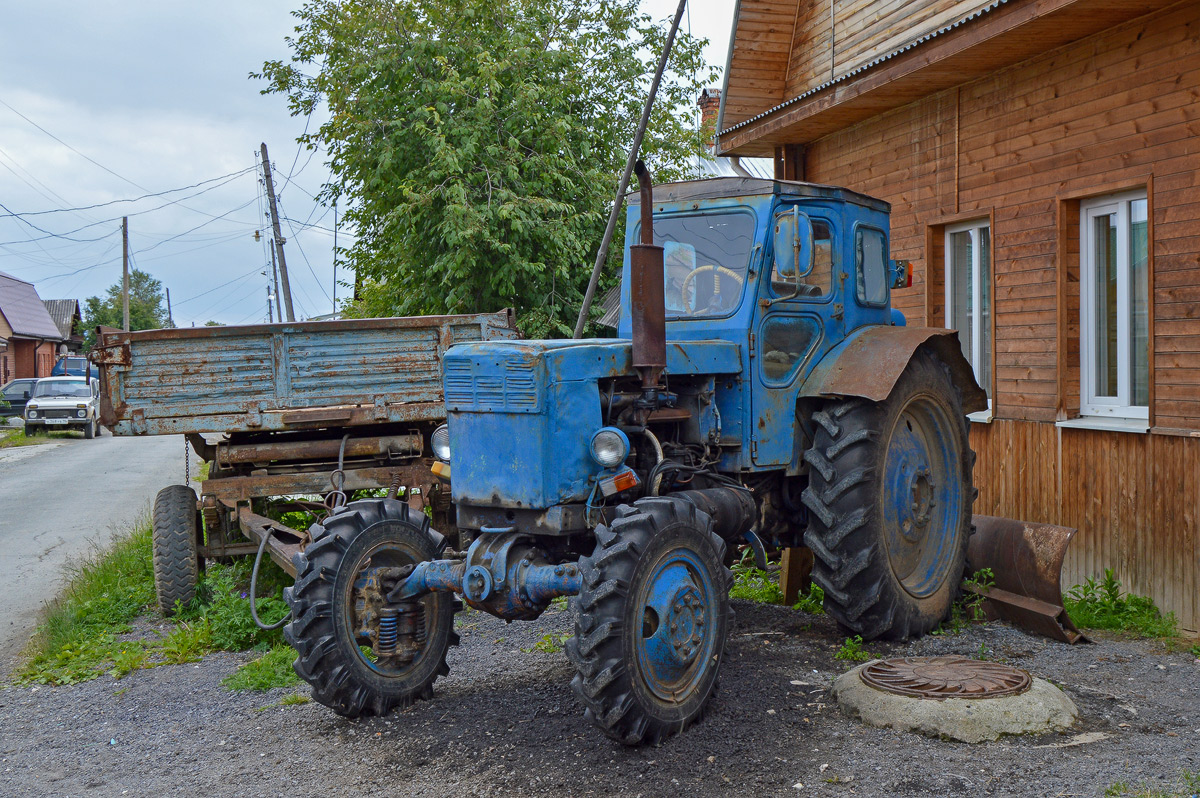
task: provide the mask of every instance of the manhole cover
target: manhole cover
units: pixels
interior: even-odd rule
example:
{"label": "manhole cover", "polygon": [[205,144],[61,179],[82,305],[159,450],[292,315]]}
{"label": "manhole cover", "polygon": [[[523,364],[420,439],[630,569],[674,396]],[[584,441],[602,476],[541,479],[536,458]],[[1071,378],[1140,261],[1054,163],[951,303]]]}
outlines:
{"label": "manhole cover", "polygon": [[950,656],[932,657],[894,658],[873,663],[865,667],[860,673],[862,681],[876,689],[895,694],[933,699],[956,698],[989,698],[1020,694],[1031,687],[1031,675],[1026,671],[997,663]]}

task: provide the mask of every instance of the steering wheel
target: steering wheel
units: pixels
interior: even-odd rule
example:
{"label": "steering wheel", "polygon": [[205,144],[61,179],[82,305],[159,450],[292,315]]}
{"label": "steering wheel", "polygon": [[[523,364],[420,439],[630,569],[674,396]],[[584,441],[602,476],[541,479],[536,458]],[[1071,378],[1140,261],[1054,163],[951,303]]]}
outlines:
{"label": "steering wheel", "polygon": [[727,310],[729,307],[724,307],[718,302],[721,298],[721,275],[725,275],[735,281],[738,287],[738,296],[745,280],[741,275],[727,267],[709,264],[700,266],[692,270],[685,278],[681,286],[681,292],[684,304],[689,314],[695,314],[699,309],[693,305],[694,296],[690,289],[695,278],[701,273],[714,272],[714,282],[712,298],[707,309],[714,310]]}

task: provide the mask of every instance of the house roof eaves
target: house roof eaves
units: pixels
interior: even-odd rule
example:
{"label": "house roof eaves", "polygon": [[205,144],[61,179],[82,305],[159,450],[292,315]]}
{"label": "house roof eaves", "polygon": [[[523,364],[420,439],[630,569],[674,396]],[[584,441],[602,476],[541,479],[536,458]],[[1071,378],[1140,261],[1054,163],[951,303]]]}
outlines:
{"label": "house roof eaves", "polygon": [[[892,51],[831,80],[827,81],[752,117],[742,121],[727,129],[720,129],[717,138],[745,127],[833,86],[846,81],[952,30],[983,16],[1008,2],[1008,0],[994,0],[990,4],[974,11],[962,18],[924,35]],[[721,109],[723,113],[725,98],[728,92],[723,92]],[[732,59],[732,38],[730,57]]]}

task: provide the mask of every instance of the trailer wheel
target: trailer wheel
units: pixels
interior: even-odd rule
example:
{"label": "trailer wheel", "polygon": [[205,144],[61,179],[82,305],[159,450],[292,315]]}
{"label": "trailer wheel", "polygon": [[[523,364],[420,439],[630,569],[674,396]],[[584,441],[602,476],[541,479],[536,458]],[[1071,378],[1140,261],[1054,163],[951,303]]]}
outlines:
{"label": "trailer wheel", "polygon": [[826,611],[848,630],[865,638],[903,639],[931,632],[948,614],[957,595],[964,570],[975,490],[972,485],[973,461],[960,397],[945,366],[930,351],[918,350],[885,402],[849,399],[833,402],[814,414],[814,445],[803,455],[810,468],[810,484],[801,497],[811,512],[805,543],[816,555],[812,579],[824,589]]}
{"label": "trailer wheel", "polygon": [[655,744],[697,722],[714,692],[732,614],[728,597],[733,575],[724,565],[725,543],[714,532],[711,518],[687,502],[669,498],[649,498],[619,507],[613,523],[596,529],[596,548],[591,556],[579,559],[584,582],[579,596],[572,600],[576,636],[567,642],[566,651],[577,672],[571,686],[585,706],[585,716],[609,736],[627,745]]}
{"label": "trailer wheel", "polygon": [[181,485],[172,485],[160,490],[154,501],[152,524],[152,556],[157,600],[160,609],[166,617],[174,614],[177,602],[186,603],[194,597],[198,579],[199,563],[197,552],[198,529],[197,522],[197,496],[191,488]]}
{"label": "trailer wheel", "polygon": [[394,708],[432,697],[434,680],[449,672],[445,657],[449,646],[459,643],[453,628],[455,601],[449,593],[432,593],[418,600],[424,609],[424,644],[409,663],[377,658],[372,652],[372,637],[361,632],[370,625],[370,604],[364,596],[364,571],[374,567],[400,567],[438,558],[446,546],[443,536],[430,528],[428,518],[396,500],[378,499],[351,502],[338,514],[310,527],[313,540],[297,558],[297,581],[283,593],[292,611],[292,621],[284,628],[284,636],[299,654],[293,666],[297,674],[312,686],[313,697],[342,716],[385,715]]}

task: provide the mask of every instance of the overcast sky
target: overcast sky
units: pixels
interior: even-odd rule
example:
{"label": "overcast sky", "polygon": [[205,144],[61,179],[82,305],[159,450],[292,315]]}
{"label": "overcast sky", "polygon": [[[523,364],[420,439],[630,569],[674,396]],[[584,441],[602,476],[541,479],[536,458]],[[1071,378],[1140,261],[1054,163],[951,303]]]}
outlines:
{"label": "overcast sky", "polygon": [[[262,141],[269,146],[281,205],[294,304],[298,319],[329,313],[333,306],[333,213],[312,199],[327,176],[321,152],[312,158],[295,143],[307,120],[289,116],[283,97],[260,95],[261,83],[247,78],[268,59],[284,59],[299,0],[175,2],[136,0],[4,2],[0,39],[0,217],[0,270],[34,283],[43,300],[100,295],[121,277],[120,217],[128,216],[132,264],[156,277],[170,290],[174,320],[179,327],[213,320],[234,325],[266,321],[268,250],[252,234],[267,227],[254,154]],[[710,62],[724,68],[734,0],[694,0],[682,27],[711,40],[706,53]],[[671,16],[678,0],[643,0],[643,7],[659,19]],[[350,243],[342,229],[338,244]]]}

